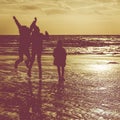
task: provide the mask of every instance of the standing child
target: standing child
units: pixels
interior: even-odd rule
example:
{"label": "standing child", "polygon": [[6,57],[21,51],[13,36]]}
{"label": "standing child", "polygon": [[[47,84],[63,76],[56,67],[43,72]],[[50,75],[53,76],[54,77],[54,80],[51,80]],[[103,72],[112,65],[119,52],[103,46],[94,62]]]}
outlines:
{"label": "standing child", "polygon": [[58,66],[57,67],[59,80],[64,80],[64,68],[66,64],[66,54],[67,56],[66,51],[63,47],[62,42],[60,39],[57,43],[56,49],[55,47],[53,54],[54,58],[54,65]]}

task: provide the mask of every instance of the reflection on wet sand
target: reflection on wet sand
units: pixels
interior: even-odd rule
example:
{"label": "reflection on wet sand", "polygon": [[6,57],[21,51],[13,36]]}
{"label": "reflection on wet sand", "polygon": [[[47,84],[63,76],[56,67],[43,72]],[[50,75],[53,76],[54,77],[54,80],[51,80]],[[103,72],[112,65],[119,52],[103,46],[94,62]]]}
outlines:
{"label": "reflection on wet sand", "polygon": [[[64,107],[66,107],[63,104],[63,99],[62,99],[64,95],[64,81],[60,81],[57,83],[53,84],[50,91],[47,88],[44,92],[48,91],[51,92],[47,99],[49,99],[46,101],[45,99],[47,98],[44,98],[45,96],[42,97],[42,80],[39,80],[39,85],[36,91],[38,92],[34,93],[33,94],[33,89],[32,82],[30,78],[28,78],[28,82],[25,91],[24,91],[21,93],[19,93],[15,94],[15,101],[17,101],[18,110],[19,118],[21,120],[41,120],[50,119],[50,114],[51,114],[51,115],[51,119],[62,120],[63,116]],[[51,108],[49,111],[49,107],[47,111],[46,105],[47,106],[48,105],[49,106],[51,103],[54,107],[53,113],[52,115],[52,110]],[[50,84],[45,83],[44,85],[49,88],[51,86],[49,86]],[[48,111],[50,112],[45,112]],[[54,93],[54,97],[53,95]],[[42,104],[43,102],[43,106]]]}
{"label": "reflection on wet sand", "polygon": [[42,81],[40,80],[39,82],[38,93],[34,94],[33,92],[31,79],[29,77],[28,80],[28,95],[23,97],[24,101],[20,101],[19,106],[19,114],[20,120],[42,120],[42,113],[41,108],[42,110],[41,106],[42,108],[41,97]]}
{"label": "reflection on wet sand", "polygon": [[63,116],[63,112],[65,107],[63,101],[64,101],[63,97],[64,99],[64,81],[58,81],[58,83],[56,82],[57,83],[53,82],[44,82],[43,85],[44,85],[42,95],[43,93],[42,100],[42,108],[43,120],[55,119],[56,120],[62,120]]}
{"label": "reflection on wet sand", "polygon": [[55,119],[58,120],[62,120],[63,118],[63,113],[65,105],[64,107],[63,104],[64,103],[62,103],[64,95],[63,96],[64,92],[64,81],[59,81],[57,87],[57,89],[55,95],[55,101],[54,105],[56,110],[56,115]]}
{"label": "reflection on wet sand", "polygon": [[[68,55],[67,63],[65,74],[65,81],[63,82],[58,81],[57,76],[57,72],[53,65],[52,60],[53,62],[52,56],[48,55],[42,57],[43,79],[39,79],[38,70],[35,63],[35,67],[33,67],[32,77],[30,78],[27,77],[26,68],[22,62],[18,70],[19,71],[14,71],[13,67],[15,58],[14,56],[11,62],[10,57],[5,57],[1,59],[1,67],[0,74],[1,78],[0,83],[0,120],[70,120],[68,119],[75,120],[79,119],[88,120],[115,120],[119,120],[120,116],[120,110],[119,106],[120,104],[119,100],[120,96],[119,92],[120,86],[119,82],[120,74],[120,64],[107,64],[109,60],[110,61],[114,61],[120,63],[120,59],[117,57],[103,57],[75,55]],[[94,66],[100,66],[101,70],[98,70],[99,67],[95,70]],[[106,67],[101,68],[103,64]],[[10,64],[9,62],[10,59]]]}

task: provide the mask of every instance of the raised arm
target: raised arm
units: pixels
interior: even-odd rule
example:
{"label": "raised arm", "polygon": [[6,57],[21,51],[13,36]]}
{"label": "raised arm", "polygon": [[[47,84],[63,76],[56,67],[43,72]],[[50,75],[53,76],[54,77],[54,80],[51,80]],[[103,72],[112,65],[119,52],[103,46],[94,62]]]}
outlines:
{"label": "raised arm", "polygon": [[20,29],[21,25],[15,16],[13,16],[13,18],[18,28]]}
{"label": "raised arm", "polygon": [[33,30],[36,25],[37,19],[35,16],[34,20],[30,26],[30,31],[32,31],[32,28]]}

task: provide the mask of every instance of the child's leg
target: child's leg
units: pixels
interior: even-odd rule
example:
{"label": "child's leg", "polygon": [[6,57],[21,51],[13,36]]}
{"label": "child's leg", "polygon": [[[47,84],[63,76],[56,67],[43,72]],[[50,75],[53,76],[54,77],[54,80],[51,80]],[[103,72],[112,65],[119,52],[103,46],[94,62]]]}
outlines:
{"label": "child's leg", "polygon": [[39,70],[39,78],[42,79],[42,71],[41,58],[41,54],[37,54],[37,59]]}
{"label": "child's leg", "polygon": [[25,61],[26,67],[28,67],[29,69],[30,59],[30,54],[29,49],[25,51],[25,56],[26,54],[27,60]]}
{"label": "child's leg", "polygon": [[60,70],[60,66],[57,66],[58,73],[59,81],[61,77]]}
{"label": "child's leg", "polygon": [[17,68],[19,63],[21,63],[23,60],[23,53],[20,49],[19,51],[19,58],[20,59],[16,60],[15,64],[15,68]]}
{"label": "child's leg", "polygon": [[62,78],[64,81],[64,66],[62,66]]}
{"label": "child's leg", "polygon": [[31,71],[33,64],[35,60],[35,54],[36,53],[32,52],[32,55],[29,66],[28,73],[27,73],[30,78],[31,76]]}

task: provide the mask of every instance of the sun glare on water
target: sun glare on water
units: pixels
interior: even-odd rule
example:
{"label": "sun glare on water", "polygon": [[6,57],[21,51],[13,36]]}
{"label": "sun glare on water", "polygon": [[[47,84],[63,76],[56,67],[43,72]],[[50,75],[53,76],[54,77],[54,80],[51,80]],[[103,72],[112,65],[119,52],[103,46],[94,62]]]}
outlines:
{"label": "sun glare on water", "polygon": [[109,65],[105,64],[95,64],[90,66],[91,70],[96,71],[101,71],[99,72],[103,71],[107,71],[111,69]]}

